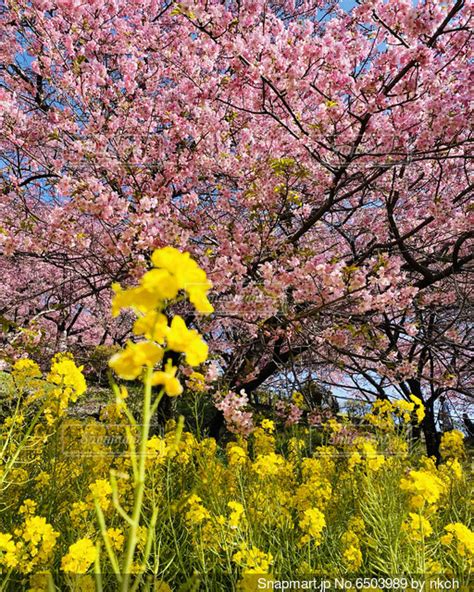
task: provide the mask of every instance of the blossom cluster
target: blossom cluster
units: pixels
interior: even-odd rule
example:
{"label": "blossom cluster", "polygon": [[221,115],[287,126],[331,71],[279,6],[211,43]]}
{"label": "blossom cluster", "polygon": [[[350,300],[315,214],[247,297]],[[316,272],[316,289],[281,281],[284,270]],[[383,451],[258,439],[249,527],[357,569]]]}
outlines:
{"label": "blossom cluster", "polygon": [[[166,353],[170,351],[184,355],[185,362],[191,366],[200,366],[208,357],[208,347],[197,330],[188,328],[184,319],[176,314],[169,323],[164,311],[168,303],[176,299],[180,293],[185,294],[199,313],[209,314],[214,310],[207,297],[207,293],[211,286],[205,273],[189,255],[171,247],[166,247],[155,251],[150,258],[154,267],[143,275],[138,286],[123,289],[118,285],[114,286],[115,295],[112,304],[112,311],[117,316],[123,308],[131,308],[138,316],[133,326],[133,333],[142,340],[137,342],[129,341],[124,349],[111,357],[109,364],[118,376],[126,380],[136,380],[142,375],[144,367],[154,371],[151,377],[152,385],[162,387],[167,396],[177,396],[183,392],[183,387],[176,375],[178,368]],[[165,360],[160,369],[154,369]]]}
{"label": "blossom cluster", "polygon": [[252,412],[246,409],[249,402],[248,395],[242,390],[239,395],[230,390],[227,394],[216,401],[215,406],[223,413],[227,428],[231,432],[245,436],[249,435],[254,428]]}

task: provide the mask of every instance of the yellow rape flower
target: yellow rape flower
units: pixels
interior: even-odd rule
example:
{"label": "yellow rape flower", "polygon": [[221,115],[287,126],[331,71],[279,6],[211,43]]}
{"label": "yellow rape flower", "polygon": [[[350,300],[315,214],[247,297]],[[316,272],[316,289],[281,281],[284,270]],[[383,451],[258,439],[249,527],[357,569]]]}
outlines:
{"label": "yellow rape flower", "polygon": [[439,471],[441,475],[449,480],[456,480],[458,481],[463,479],[463,469],[458,459],[456,458],[450,458],[447,462],[443,464],[439,467]]}
{"label": "yellow rape flower", "polygon": [[23,358],[16,361],[13,366],[13,374],[21,374],[20,373],[24,376],[37,377],[41,377],[41,371],[37,363],[32,360],[28,358]]}
{"label": "yellow rape flower", "polygon": [[18,413],[5,419],[3,424],[4,428],[9,429],[16,424],[18,426],[24,425],[23,424],[25,419],[23,414],[19,413]]}
{"label": "yellow rape flower", "polygon": [[344,566],[351,572],[357,572],[362,564],[363,558],[360,546],[359,539],[355,533],[349,530],[344,533],[341,540],[344,546],[343,555]]}
{"label": "yellow rape flower", "polygon": [[273,556],[269,553],[264,552],[255,547],[248,548],[246,544],[242,543],[239,548],[239,550],[233,555],[232,560],[238,565],[242,567],[243,574],[267,574],[273,561]]}
{"label": "yellow rape flower", "polygon": [[154,582],[154,589],[153,587],[154,592],[172,592],[171,587],[165,582],[161,580]]}
{"label": "yellow rape flower", "polygon": [[146,313],[153,310],[161,305],[161,295],[146,289],[141,286],[133,287],[125,290],[118,284],[116,283],[112,285],[112,289],[114,292],[114,296],[112,300],[112,314],[115,318],[123,308],[131,308],[138,312]]}
{"label": "yellow rape flower", "polygon": [[402,530],[406,532],[410,539],[417,541],[421,541],[430,536],[434,532],[428,520],[424,517],[419,514],[415,513],[409,513],[409,517],[402,525]]}
{"label": "yellow rape flower", "polygon": [[462,557],[470,558],[474,557],[474,532],[469,529],[468,527],[463,524],[458,522],[449,524],[445,527],[446,534],[442,536],[440,540],[443,545],[451,545],[452,543],[456,543],[456,549],[458,554]]}
{"label": "yellow rape flower", "polygon": [[71,394],[70,398],[73,402],[86,391],[87,385],[82,371],[84,366],[77,367],[71,354],[58,354],[53,358],[50,371],[47,377],[48,382],[71,390]]}
{"label": "yellow rape flower", "polygon": [[352,452],[348,458],[348,470],[352,472],[355,468],[356,467],[362,464],[362,458],[359,452],[355,451],[356,452]]}
{"label": "yellow rape flower", "polygon": [[269,454],[274,451],[275,447],[275,439],[269,430],[266,430],[262,427],[258,427],[253,431],[254,445],[253,449],[255,455],[262,455]]}
{"label": "yellow rape flower", "polygon": [[51,589],[54,589],[52,577],[50,573],[46,571],[45,571],[32,574],[29,579],[27,592],[45,592]]}
{"label": "yellow rape flower", "polygon": [[361,516],[354,515],[349,519],[348,526],[350,530],[351,531],[355,533],[360,535],[364,533],[366,529],[364,521]]}
{"label": "yellow rape flower", "polygon": [[384,464],[385,460],[384,455],[378,454],[374,445],[371,441],[367,440],[363,440],[359,442],[359,449],[361,453],[365,458],[367,467],[371,470],[376,471]]}
{"label": "yellow rape flower", "polygon": [[405,423],[408,423],[415,408],[414,402],[410,402],[403,400],[396,400],[393,404],[394,412],[402,418]]}
{"label": "yellow rape flower", "polygon": [[167,457],[167,445],[165,441],[161,438],[155,435],[147,441],[147,455],[151,458],[154,463],[158,464],[162,464],[166,461]]}
{"label": "yellow rape flower", "polygon": [[67,554],[62,558],[61,567],[64,572],[75,574],[85,574],[90,566],[95,560],[97,556],[97,550],[93,542],[87,538],[82,538],[70,546]]}
{"label": "yellow rape flower", "polygon": [[283,457],[273,452],[269,454],[265,455],[258,454],[257,458],[253,464],[253,469],[260,477],[274,476],[278,475],[280,471],[285,465],[285,461]]}
{"label": "yellow rape flower", "polygon": [[111,502],[112,488],[110,484],[107,480],[103,479],[99,479],[90,485],[89,486],[90,493],[92,500],[96,500],[102,510],[106,511],[109,507]]}
{"label": "yellow rape flower", "polygon": [[233,443],[229,443],[227,447],[227,455],[228,461],[230,466],[242,465],[246,463],[247,457],[245,450],[241,447]]}
{"label": "yellow rape flower", "polygon": [[115,293],[112,303],[112,312],[115,317],[122,308],[131,308],[138,312],[147,313],[163,307],[165,301],[176,298],[180,290],[184,290],[197,311],[208,315],[214,310],[207,297],[207,293],[212,285],[205,273],[187,252],[182,253],[173,247],[166,247],[154,251],[151,258],[154,268],[144,274],[139,285],[125,290],[115,283],[112,287]]}
{"label": "yellow rape flower", "polygon": [[202,500],[198,495],[192,494],[187,501],[189,508],[186,514],[186,519],[190,525],[199,525],[204,521],[210,519],[210,514],[208,510],[202,505]]}
{"label": "yellow rape flower", "polygon": [[176,278],[168,270],[162,269],[152,269],[144,274],[141,281],[141,284],[145,290],[152,293],[161,301],[173,299],[176,297],[180,288]]}
{"label": "yellow rape flower", "polygon": [[133,330],[136,335],[144,335],[146,339],[154,341],[163,344],[165,340],[166,334],[168,328],[167,317],[159,311],[153,310],[146,313],[145,315],[138,317],[133,326]]}
{"label": "yellow rape flower", "polygon": [[36,379],[41,378],[42,374],[40,369],[37,363],[32,360],[28,358],[23,358],[15,362],[12,369],[12,375],[14,379],[17,386],[22,387],[26,386]]}
{"label": "yellow rape flower", "polygon": [[121,529],[115,528],[108,528],[106,531],[106,535],[111,545],[115,550],[120,551],[123,547],[125,538]]}
{"label": "yellow rape flower", "polygon": [[301,455],[301,451],[305,448],[306,444],[305,440],[303,438],[291,437],[288,442],[288,456],[290,460],[294,462],[298,460]]}
{"label": "yellow rape flower", "polygon": [[300,408],[304,407],[305,402],[304,397],[302,393],[298,391],[294,391],[291,398],[293,403],[298,407]]}
{"label": "yellow rape flower", "polygon": [[3,566],[7,568],[13,568],[17,566],[18,562],[18,550],[16,545],[13,539],[11,534],[7,533],[0,533],[0,566]]}
{"label": "yellow rape flower", "polygon": [[69,515],[74,526],[77,528],[86,521],[90,510],[90,505],[83,501],[73,502],[70,512],[69,510]]}
{"label": "yellow rape flower", "polygon": [[20,570],[24,573],[30,573],[36,565],[40,565],[45,563],[51,558],[59,533],[55,531],[51,525],[47,523],[46,518],[39,516],[26,516],[23,528],[18,528],[14,533],[21,538],[25,542],[16,546],[22,547],[21,564]]}
{"label": "yellow rape flower", "polygon": [[135,380],[141,373],[144,366],[152,367],[163,358],[163,349],[157,345],[147,341],[136,343],[128,342],[125,350],[117,353],[112,356],[109,361],[109,366],[116,372],[118,376],[126,380]]}
{"label": "yellow rape flower", "polygon": [[305,544],[311,541],[316,545],[321,544],[321,534],[326,525],[324,514],[318,508],[309,508],[303,512],[303,516],[299,523],[300,528],[305,534],[301,539],[301,543]]}
{"label": "yellow rape flower", "polygon": [[189,377],[187,384],[190,390],[196,393],[200,393],[205,391],[206,386],[206,382],[205,377],[202,373],[194,371]]}
{"label": "yellow rape flower", "polygon": [[450,430],[452,431],[446,432],[442,435],[440,446],[440,453],[443,459],[447,459],[451,458],[456,459],[461,459],[465,457],[464,442],[464,437],[463,433],[458,430]]}
{"label": "yellow rape flower", "polygon": [[197,311],[203,314],[210,314],[214,312],[214,308],[207,298],[206,291],[198,286],[188,286],[188,294],[190,302],[193,304]]}
{"label": "yellow rape flower", "polygon": [[419,424],[422,422],[425,416],[425,410],[423,402],[421,399],[412,394],[410,396],[411,401],[415,404],[415,413]]}
{"label": "yellow rape flower", "polygon": [[73,355],[67,353],[54,355],[52,361],[50,371],[47,376],[47,381],[54,387],[47,391],[47,402],[44,412],[48,423],[52,424],[55,418],[61,417],[65,412],[70,402],[75,402],[87,389],[86,381],[82,372],[83,366],[77,367],[72,356]]}
{"label": "yellow rape flower", "polygon": [[338,419],[330,418],[324,425],[324,429],[333,434],[337,434],[338,433],[343,429],[343,425],[336,420]]}
{"label": "yellow rape flower", "polygon": [[392,414],[394,412],[394,408],[390,401],[385,399],[377,399],[372,405],[371,411],[363,417],[370,423],[370,424],[379,429],[384,431],[392,429],[394,424]]}
{"label": "yellow rape flower", "polygon": [[261,427],[265,430],[270,433],[273,433],[275,430],[275,425],[274,421],[267,419],[263,419],[261,423]]}
{"label": "yellow rape flower", "polygon": [[20,507],[19,512],[21,514],[25,514],[26,516],[30,516],[34,515],[36,510],[37,504],[34,500],[30,499],[26,499]]}
{"label": "yellow rape flower", "polygon": [[230,528],[235,529],[238,527],[242,517],[244,513],[244,508],[242,504],[238,502],[234,501],[230,501],[227,505],[231,511],[228,524],[229,524]]}
{"label": "yellow rape flower", "polygon": [[[259,589],[265,589],[272,590],[275,585],[275,577],[271,574],[267,573],[263,573],[259,571],[258,576],[254,573],[243,573],[242,577],[237,583],[237,592],[255,592]],[[278,589],[278,582],[276,582],[276,588],[274,589]]]}
{"label": "yellow rape flower", "polygon": [[196,366],[207,360],[208,351],[208,347],[196,330],[187,328],[184,320],[177,314],[172,320],[167,336],[168,347],[174,351],[184,353],[186,361],[190,366]]}
{"label": "yellow rape flower", "polygon": [[186,291],[191,302],[195,307],[197,311],[206,314],[212,313],[214,310],[207,297],[207,292],[212,286],[211,282],[207,279],[206,274],[191,257],[187,251],[183,253],[172,247],[165,247],[154,252],[151,259],[154,266],[161,271],[165,271],[170,274],[175,281],[178,288]]}
{"label": "yellow rape flower", "polygon": [[440,478],[429,471],[424,469],[420,470],[411,470],[407,478],[401,478],[400,487],[403,491],[407,491],[411,495],[410,504],[413,509],[417,509],[421,508],[426,504],[436,504],[445,488],[443,483]]}
{"label": "yellow rape flower", "polygon": [[171,360],[168,360],[164,370],[162,371],[157,371],[153,373],[151,381],[153,386],[162,385],[166,394],[169,396],[175,396],[179,395],[183,392],[183,388],[180,382],[176,377],[177,368],[173,366]]}

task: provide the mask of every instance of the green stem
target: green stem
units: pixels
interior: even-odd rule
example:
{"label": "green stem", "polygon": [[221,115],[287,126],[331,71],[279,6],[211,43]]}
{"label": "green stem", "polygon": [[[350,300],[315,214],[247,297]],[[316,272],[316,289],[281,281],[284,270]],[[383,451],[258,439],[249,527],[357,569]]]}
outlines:
{"label": "green stem", "polygon": [[4,592],[2,591],[5,590],[8,583],[11,575],[13,571],[13,567],[11,567],[8,571],[5,576],[5,579],[0,584],[0,592]]}
{"label": "green stem", "polygon": [[110,562],[112,566],[114,573],[119,581],[121,581],[121,576],[119,567],[117,559],[107,534],[107,529],[106,527],[104,515],[96,498],[94,501],[95,505],[96,512],[98,519],[102,536]]}
{"label": "green stem", "polygon": [[20,442],[15,452],[9,460],[5,465],[4,469],[0,478],[0,483],[2,486],[4,482],[8,473],[15,463],[26,443],[42,414],[44,409],[44,404],[39,410],[34,417],[25,434],[23,438]]}
{"label": "green stem", "polygon": [[[144,552],[144,555],[142,563],[142,572],[146,570],[147,564],[155,534],[156,523],[158,515],[158,508],[154,507],[152,516],[150,524],[148,528],[147,536],[147,540]],[[132,587],[131,592],[135,592],[138,590],[141,583],[141,576],[139,576]]]}
{"label": "green stem", "polygon": [[[138,540],[138,532],[143,503],[145,485],[146,463],[146,450],[148,439],[150,426],[152,406],[151,402],[152,396],[152,386],[151,381],[152,373],[152,369],[148,368],[146,372],[144,383],[144,395],[142,421],[140,432],[139,455],[137,467],[137,474],[135,478],[134,503],[131,519],[131,523],[128,534],[126,552],[123,567],[123,577],[120,588],[121,592],[128,592],[131,571]],[[161,398],[163,394],[163,391],[157,396]]]}
{"label": "green stem", "polygon": [[94,569],[96,588],[96,592],[103,592],[102,581],[101,569],[100,564],[100,544],[98,541],[96,544],[97,553],[96,558],[94,564]]}
{"label": "green stem", "polygon": [[118,490],[117,481],[115,477],[114,471],[110,471],[110,482],[112,490],[112,501],[114,507],[122,518],[130,525],[133,523],[130,517],[123,508],[120,503]]}

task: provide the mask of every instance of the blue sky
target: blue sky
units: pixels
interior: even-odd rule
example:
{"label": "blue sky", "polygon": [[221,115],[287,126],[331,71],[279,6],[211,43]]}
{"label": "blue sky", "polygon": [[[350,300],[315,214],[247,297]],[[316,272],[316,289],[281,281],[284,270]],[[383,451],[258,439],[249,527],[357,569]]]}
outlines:
{"label": "blue sky", "polygon": [[345,10],[349,10],[355,6],[356,4],[355,0],[340,0],[339,5]]}

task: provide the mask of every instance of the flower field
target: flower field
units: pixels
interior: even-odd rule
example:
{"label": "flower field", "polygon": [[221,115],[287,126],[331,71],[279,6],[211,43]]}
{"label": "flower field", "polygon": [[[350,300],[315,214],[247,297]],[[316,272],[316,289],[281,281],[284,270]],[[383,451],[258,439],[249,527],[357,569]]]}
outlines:
{"label": "flower field", "polygon": [[[474,554],[474,534],[469,527],[472,510],[469,474],[462,433],[455,430],[444,434],[440,448],[442,460],[438,465],[409,440],[410,422],[419,423],[425,418],[421,401],[413,396],[411,401],[377,401],[357,426],[342,415],[325,419],[318,428],[297,425],[285,428],[277,418],[259,417],[250,435],[238,434],[218,444],[213,438],[199,437],[184,428],[184,417],[168,422],[163,430],[154,430],[150,421],[162,397],[201,397],[196,376],[185,388],[170,355],[182,353],[188,366],[199,367],[207,358],[207,347],[201,336],[176,314],[170,322],[165,313],[181,291],[201,313],[212,313],[205,274],[188,255],[167,247],[153,254],[154,268],[145,274],[138,285],[124,290],[116,286],[114,313],[126,306],[136,312],[134,331],[138,339],[113,355],[108,362],[118,377],[98,418],[74,418],[74,405],[88,395],[84,375],[69,353],[55,355],[46,373],[28,357],[18,360],[3,380],[3,409],[10,409],[1,426],[0,502],[1,506],[0,559],[3,591],[100,590],[255,590],[276,585],[278,580],[321,577],[400,577],[411,573],[423,578],[454,578],[467,591]],[[127,384],[143,383],[138,396],[139,412],[132,404]],[[187,289],[198,278],[200,289]]]}

